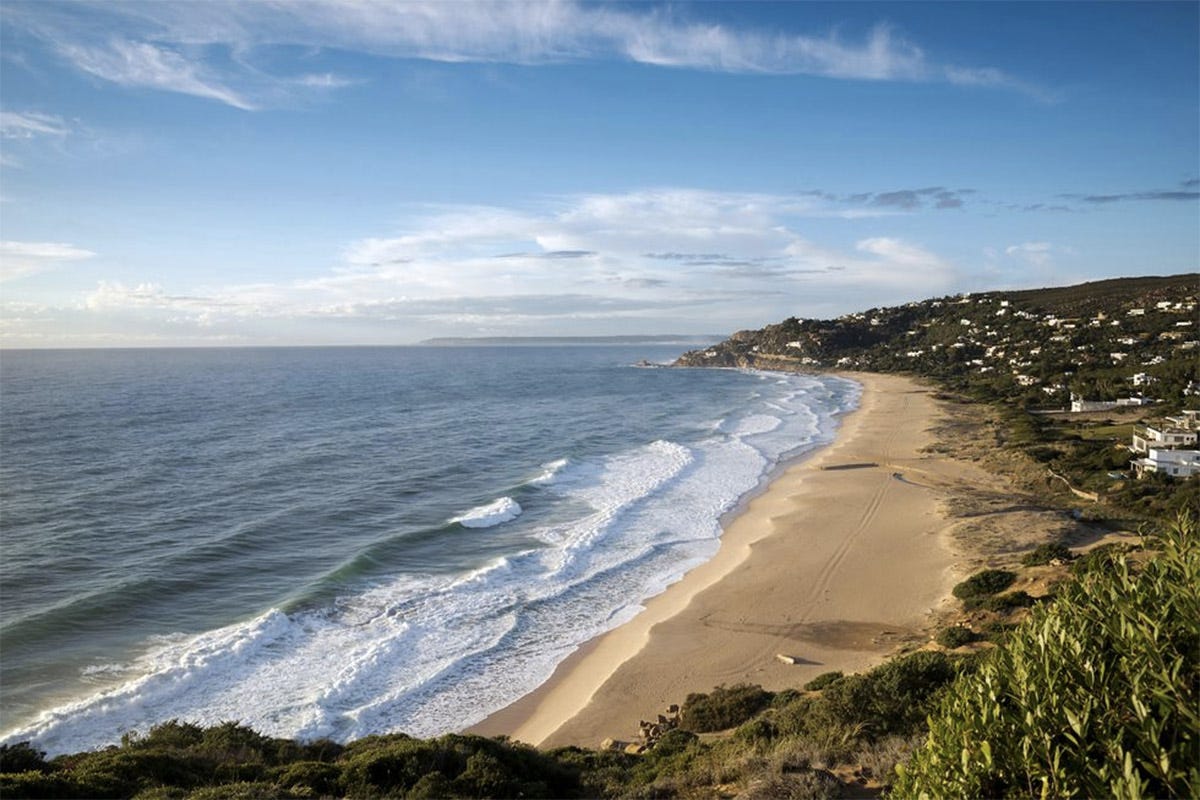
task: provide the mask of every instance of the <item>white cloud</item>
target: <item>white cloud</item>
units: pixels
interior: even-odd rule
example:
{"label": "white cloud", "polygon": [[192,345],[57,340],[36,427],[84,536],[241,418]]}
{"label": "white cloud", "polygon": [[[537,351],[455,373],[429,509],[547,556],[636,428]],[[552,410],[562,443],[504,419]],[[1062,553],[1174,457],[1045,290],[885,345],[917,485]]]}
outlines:
{"label": "white cloud", "polygon": [[0,138],[9,139],[30,139],[41,136],[49,136],[60,137],[65,136],[70,132],[67,123],[60,117],[54,115],[38,112],[22,112],[0,111]]}
{"label": "white cloud", "polygon": [[1053,254],[1058,248],[1048,242],[1027,242],[1017,245],[1008,246],[1005,250],[1006,255],[1019,259],[1035,266],[1049,266],[1053,260]]}
{"label": "white cloud", "polygon": [[862,240],[855,245],[857,249],[880,257],[890,263],[911,268],[927,270],[943,270],[946,264],[938,257],[920,247],[896,238],[888,237],[876,237]]}
{"label": "white cloud", "polygon": [[[169,1],[141,4],[77,3],[93,12],[86,20],[60,15],[29,23],[79,69],[121,85],[154,88],[214,99],[247,110],[278,99],[297,87],[331,90],[356,82],[327,72],[275,76],[253,66],[255,49],[283,45],[367,53],[384,57],[453,62],[540,64],[617,59],[658,66],[738,73],[794,74],[839,79],[890,81],[942,81],[960,85],[1007,88],[1037,94],[1037,90],[994,68],[939,64],[888,25],[879,24],[857,38],[824,32],[789,33],[727,26],[702,20],[704,5],[683,12],[671,6],[585,4],[571,0],[409,0],[307,0],[303,2],[214,0],[205,3]],[[12,16],[18,24],[38,15],[26,11]],[[234,53],[233,64],[215,61],[214,57]],[[104,39],[92,29],[108,30]]]}
{"label": "white cloud", "polygon": [[343,88],[361,83],[357,81],[329,73],[314,74],[304,74],[293,80],[296,84],[310,88],[325,89],[332,89]]}
{"label": "white cloud", "polygon": [[0,241],[0,281],[7,281],[56,268],[64,263],[82,260],[93,257],[95,253],[69,244],[46,242],[9,241]]}
{"label": "white cloud", "polygon": [[222,84],[220,78],[205,74],[210,71],[198,60],[169,49],[144,42],[114,39],[105,46],[89,46],[74,44],[63,44],[60,48],[61,53],[80,69],[105,80],[126,86],[159,89],[213,99],[244,110],[254,110],[255,106],[232,89]]}

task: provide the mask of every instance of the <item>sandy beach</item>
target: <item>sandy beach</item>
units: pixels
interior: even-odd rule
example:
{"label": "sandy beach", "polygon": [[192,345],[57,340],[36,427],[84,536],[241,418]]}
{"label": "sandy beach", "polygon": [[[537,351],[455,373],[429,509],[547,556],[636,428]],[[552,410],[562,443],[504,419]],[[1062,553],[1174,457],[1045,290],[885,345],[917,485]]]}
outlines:
{"label": "sandy beach", "polygon": [[929,387],[898,375],[852,374],[864,387],[860,408],[843,418],[835,442],[786,469],[727,526],[718,555],[651,600],[635,619],[583,646],[539,689],[471,729],[487,735],[503,734],[538,746],[577,745],[595,747],[605,738],[634,739],[639,719],[653,719],[670,703],[681,703],[688,693],[746,681],[774,690],[797,686],[828,670],[859,671],[877,663],[900,646],[927,642],[930,620],[958,579],[950,520],[942,512],[942,501],[963,481],[988,481],[991,476],[974,466],[925,451],[941,413]]}

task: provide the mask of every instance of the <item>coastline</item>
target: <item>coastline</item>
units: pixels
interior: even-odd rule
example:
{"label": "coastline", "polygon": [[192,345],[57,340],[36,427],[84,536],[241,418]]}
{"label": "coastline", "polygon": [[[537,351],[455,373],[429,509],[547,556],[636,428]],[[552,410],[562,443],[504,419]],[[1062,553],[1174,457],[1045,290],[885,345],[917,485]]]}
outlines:
{"label": "coastline", "polygon": [[656,597],[634,619],[590,641],[565,660],[541,687],[467,730],[473,733],[506,736],[538,746],[577,745],[596,748],[604,738],[633,739],[639,719],[651,719],[692,692],[707,692],[718,684],[755,683],[772,690],[798,686],[829,670],[858,671],[878,663],[899,646],[925,644],[930,615],[945,601],[957,576],[949,532],[952,523],[940,510],[945,490],[968,465],[924,452],[941,412],[930,389],[907,377],[875,374],[845,374],[864,387],[859,407],[842,418],[834,442],[785,467],[727,526],[717,554]]}

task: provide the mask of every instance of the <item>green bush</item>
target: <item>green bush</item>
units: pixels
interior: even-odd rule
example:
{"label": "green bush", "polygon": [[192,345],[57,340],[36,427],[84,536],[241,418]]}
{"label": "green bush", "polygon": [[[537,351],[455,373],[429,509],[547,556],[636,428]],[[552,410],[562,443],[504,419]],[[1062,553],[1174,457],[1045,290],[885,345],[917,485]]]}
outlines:
{"label": "green bush", "polygon": [[38,770],[44,770],[47,766],[45,759],[45,753],[32,747],[29,742],[20,742],[12,745],[0,745],[0,773],[17,773]]}
{"label": "green bush", "polygon": [[734,737],[742,741],[752,743],[768,742],[776,737],[778,733],[776,726],[769,720],[762,717],[757,717],[739,726],[734,733]]}
{"label": "green bush", "polygon": [[964,600],[964,609],[969,611],[980,609],[1000,613],[1007,613],[1019,608],[1032,607],[1038,600],[1022,590],[1009,593],[987,596],[976,596]]}
{"label": "green bush", "polygon": [[280,792],[272,783],[260,782],[239,781],[200,788],[191,792],[187,796],[187,800],[261,800],[265,798],[276,798],[281,800],[295,796]]}
{"label": "green bush", "polygon": [[1052,560],[1071,561],[1074,557],[1070,549],[1061,543],[1042,544],[1022,557],[1021,563],[1026,566],[1048,565]]}
{"label": "green bush", "polygon": [[153,727],[144,736],[134,732],[124,734],[121,739],[122,746],[126,748],[147,749],[163,748],[168,749],[187,749],[199,745],[204,738],[205,732],[202,727],[189,723],[184,723],[174,719]]}
{"label": "green bush", "polygon": [[803,688],[808,691],[819,691],[831,685],[844,677],[842,671],[833,671],[824,673],[805,683]]}
{"label": "green bush", "polygon": [[48,774],[38,770],[19,772],[8,772],[0,773],[0,798],[78,798],[87,796],[69,776],[56,772]]}
{"label": "green bush", "polygon": [[1200,797],[1200,582],[1200,548],[1195,517],[1181,518],[1158,542],[1160,550],[1138,573],[1124,557],[1115,556],[1109,569],[1089,571],[1061,592],[1056,603],[1040,606],[976,672],[954,683],[931,720],[928,741],[903,768],[892,791],[896,797],[999,797],[1003,796],[1100,797]]}
{"label": "green bush", "polygon": [[1015,574],[1009,571],[996,569],[990,569],[979,573],[956,585],[952,591],[954,596],[962,600],[966,600],[970,598],[995,594],[1002,591],[1010,586],[1016,578]]}
{"label": "green bush", "polygon": [[450,734],[429,741],[398,735],[368,737],[347,746],[342,762],[341,789],[349,797],[403,796],[407,795],[471,797],[567,797],[578,793],[578,777],[576,773],[530,747],[477,736]]}
{"label": "green bush", "polygon": [[1129,545],[1122,543],[1108,543],[1097,547],[1078,558],[1072,566],[1072,571],[1076,574],[1081,575],[1093,571],[1102,571],[1110,569],[1118,562],[1119,557],[1134,549]]}
{"label": "green bush", "polygon": [[333,796],[339,793],[339,779],[342,771],[337,765],[318,761],[298,761],[274,768],[268,775],[275,785],[285,790],[294,791],[306,790],[315,796]]}
{"label": "green bush", "polygon": [[771,703],[772,694],[755,685],[739,684],[732,687],[719,686],[709,694],[693,693],[688,695],[682,707],[680,724],[683,729],[695,732],[707,732],[723,730],[734,727],[748,720]]}
{"label": "green bush", "polygon": [[962,626],[951,626],[940,631],[934,640],[941,646],[950,649],[954,649],[976,641],[979,637],[969,628]]}
{"label": "green bush", "polygon": [[843,722],[861,726],[869,736],[912,733],[922,726],[938,690],[954,679],[959,674],[955,662],[943,652],[920,651],[895,658],[866,673],[848,676],[830,685],[821,697],[834,718]]}

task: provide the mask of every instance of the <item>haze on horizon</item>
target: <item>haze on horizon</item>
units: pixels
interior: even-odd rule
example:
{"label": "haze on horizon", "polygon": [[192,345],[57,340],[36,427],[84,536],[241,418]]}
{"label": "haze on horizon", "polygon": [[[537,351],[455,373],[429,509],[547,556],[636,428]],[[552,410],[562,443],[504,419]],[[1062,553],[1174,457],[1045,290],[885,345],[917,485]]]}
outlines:
{"label": "haze on horizon", "polygon": [[0,13],[0,347],[195,345],[402,344],[435,337],[702,334],[756,327],[790,316],[825,316],[955,292],[1059,285],[1103,278],[1196,271],[1200,247],[1200,3],[696,3],[261,1],[4,0]]}

